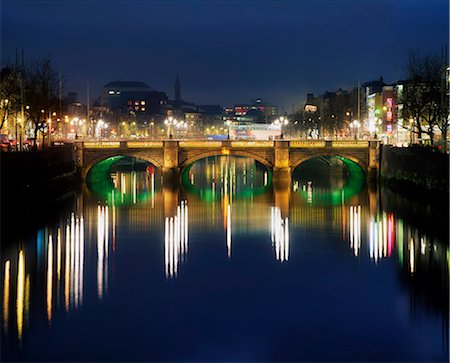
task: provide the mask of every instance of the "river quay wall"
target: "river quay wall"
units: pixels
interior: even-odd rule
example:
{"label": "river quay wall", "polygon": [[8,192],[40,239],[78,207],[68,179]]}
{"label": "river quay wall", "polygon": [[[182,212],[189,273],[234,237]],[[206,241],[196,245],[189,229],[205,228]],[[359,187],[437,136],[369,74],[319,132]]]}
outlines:
{"label": "river quay wall", "polygon": [[441,153],[427,147],[414,146],[406,148],[402,148],[385,145],[381,147],[380,164],[380,177],[381,181],[396,188],[411,188],[414,190],[420,190],[436,192],[449,192],[449,155],[445,153]]}
{"label": "river quay wall", "polygon": [[56,187],[60,184],[75,178],[76,174],[75,155],[73,146],[70,144],[57,147],[53,147],[45,151],[14,152],[0,153],[0,162],[1,182],[2,196],[8,198],[10,193],[8,191],[13,190],[30,191],[48,187],[46,186]]}

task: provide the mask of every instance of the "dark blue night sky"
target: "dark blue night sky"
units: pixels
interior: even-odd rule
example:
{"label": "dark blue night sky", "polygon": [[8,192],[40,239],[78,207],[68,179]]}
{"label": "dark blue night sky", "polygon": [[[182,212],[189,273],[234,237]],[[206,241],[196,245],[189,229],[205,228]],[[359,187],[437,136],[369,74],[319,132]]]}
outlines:
{"label": "dark blue night sky", "polygon": [[82,99],[86,93],[86,80],[89,79],[92,98],[99,96],[101,87],[111,80],[137,80],[146,82],[155,89],[164,91],[173,99],[173,85],[177,70],[180,75],[183,99],[201,104],[231,105],[237,102],[248,102],[251,98],[261,97],[290,111],[293,103],[298,107],[304,99],[307,92],[321,93],[326,90],[345,88],[383,75],[385,81],[392,82],[403,77],[408,51],[417,48],[439,52],[449,41],[449,4],[447,0],[383,0],[239,1],[78,1],[2,0],[1,5],[1,61],[14,61],[15,48],[24,48],[26,58],[42,58],[49,55],[57,69],[61,69],[65,81],[65,91],[76,91]]}

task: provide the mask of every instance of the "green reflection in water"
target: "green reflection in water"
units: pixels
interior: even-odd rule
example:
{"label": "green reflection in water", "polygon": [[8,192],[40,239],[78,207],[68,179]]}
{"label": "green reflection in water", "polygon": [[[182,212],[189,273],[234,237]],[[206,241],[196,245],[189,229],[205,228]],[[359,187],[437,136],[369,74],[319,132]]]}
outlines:
{"label": "green reflection in water", "polygon": [[[259,173],[263,176],[262,170],[257,168],[257,164],[258,162],[252,159],[248,158],[233,156],[221,156],[217,157],[211,157],[199,160],[191,164],[182,171],[181,178],[181,183],[184,190],[199,197],[202,201],[211,202],[222,199],[221,193],[215,191],[208,186],[199,186],[192,183],[190,179],[191,170],[195,163],[203,163],[209,160],[224,158],[234,159],[233,158],[245,160],[246,159],[252,162],[253,164],[252,168],[255,176]],[[249,199],[259,195],[261,195],[270,191],[272,184],[272,171],[267,169],[261,163],[260,165],[265,168],[267,175],[267,181],[260,186],[254,186],[250,183],[245,186],[241,184],[234,184],[232,188],[233,190],[233,199]],[[228,170],[228,176],[241,176],[242,171],[240,166],[236,167],[234,171],[237,174],[232,174],[233,170],[230,166],[227,166]],[[204,171],[206,175],[206,168],[202,165],[198,176],[203,176]],[[218,175],[221,177],[227,177],[223,175]],[[233,183],[235,180],[233,177]]]}
{"label": "green reflection in water", "polygon": [[[348,176],[344,188],[334,189],[327,192],[322,191],[314,193],[312,199],[308,204],[319,205],[334,205],[332,206],[340,205],[349,201],[354,196],[358,194],[364,187],[366,180],[364,171],[359,165],[352,161],[342,157],[336,157],[339,159],[348,167]],[[298,192],[303,199],[308,200],[308,190],[303,190],[299,187]]]}
{"label": "green reflection in water", "polygon": [[[101,161],[92,167],[87,176],[86,180],[89,191],[96,195],[100,199],[111,205],[124,205],[124,206],[138,203],[142,203],[148,200],[152,195],[156,193],[156,188],[153,188],[153,193],[150,189],[140,190],[136,190],[135,194],[131,193],[124,193],[117,190],[111,177],[111,168],[118,162],[127,157],[121,156],[115,156]],[[127,174],[130,178],[131,172]]]}

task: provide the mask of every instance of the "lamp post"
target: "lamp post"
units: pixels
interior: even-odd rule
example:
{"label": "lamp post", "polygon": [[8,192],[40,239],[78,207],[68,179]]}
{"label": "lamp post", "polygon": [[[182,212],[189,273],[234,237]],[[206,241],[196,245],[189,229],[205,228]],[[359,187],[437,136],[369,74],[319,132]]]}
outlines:
{"label": "lamp post", "polygon": [[164,122],[164,123],[168,128],[168,132],[170,140],[171,139],[173,138],[173,131],[172,129],[173,125],[177,123],[177,120],[175,119],[171,116],[169,116]]}
{"label": "lamp post", "polygon": [[289,122],[289,121],[286,117],[282,116],[278,118],[271,124],[276,128],[280,127],[281,132],[280,135],[280,139],[283,139],[284,137],[283,130],[283,126],[286,126]]}
{"label": "lamp post", "polygon": [[226,122],[228,130],[227,138],[229,141],[230,137],[230,127],[232,123],[232,122],[229,118]]}
{"label": "lamp post", "polygon": [[360,122],[357,120],[353,120],[353,121],[350,126],[354,129],[354,139],[357,140],[358,136],[358,131],[360,126]]}

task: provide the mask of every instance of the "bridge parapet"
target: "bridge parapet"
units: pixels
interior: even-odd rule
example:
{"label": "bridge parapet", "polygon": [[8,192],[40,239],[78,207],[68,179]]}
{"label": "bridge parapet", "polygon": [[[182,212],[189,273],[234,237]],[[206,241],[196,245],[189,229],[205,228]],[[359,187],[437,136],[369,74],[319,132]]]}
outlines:
{"label": "bridge parapet", "polygon": [[290,142],[290,147],[293,148],[318,148],[325,147],[327,143],[323,140],[293,140],[291,141]]}
{"label": "bridge parapet", "polygon": [[179,141],[179,147],[182,148],[219,148],[223,146],[223,142],[221,141],[216,141],[202,140],[200,141]]}
{"label": "bridge parapet", "polygon": [[128,141],[127,143],[127,147],[130,148],[143,148],[141,149],[150,148],[162,148],[163,146],[163,142],[161,141]]}
{"label": "bridge parapet", "polygon": [[360,140],[333,140],[332,143],[332,147],[336,147],[343,148],[341,147],[348,148],[367,148],[369,147],[369,143],[368,141]]}

